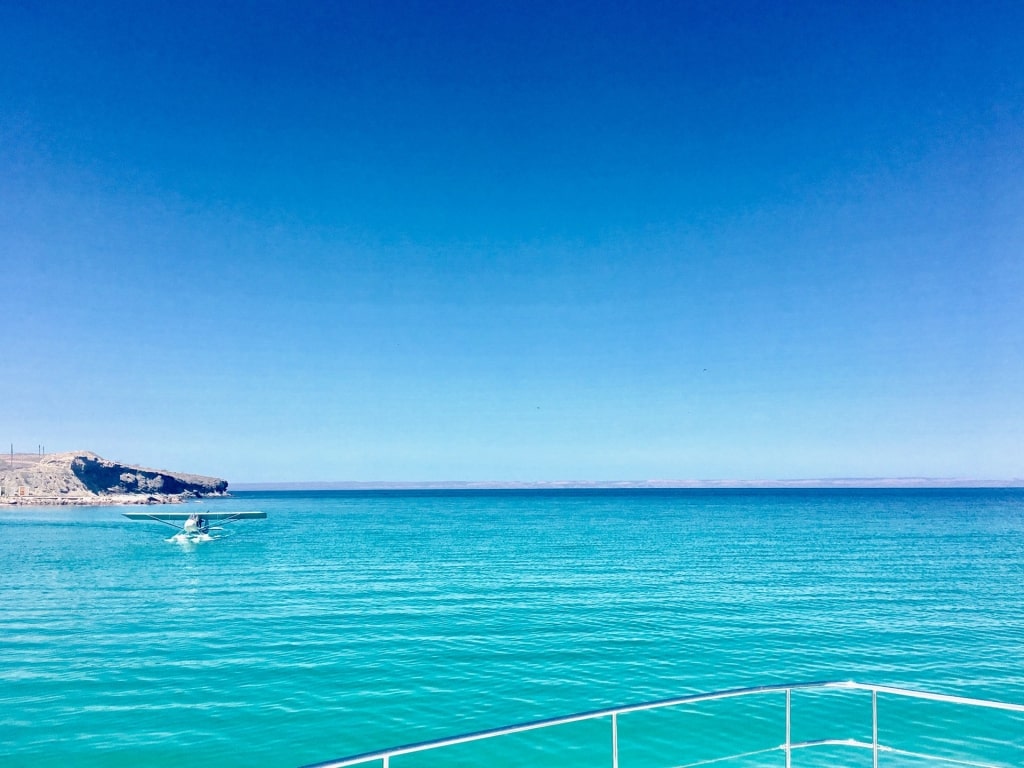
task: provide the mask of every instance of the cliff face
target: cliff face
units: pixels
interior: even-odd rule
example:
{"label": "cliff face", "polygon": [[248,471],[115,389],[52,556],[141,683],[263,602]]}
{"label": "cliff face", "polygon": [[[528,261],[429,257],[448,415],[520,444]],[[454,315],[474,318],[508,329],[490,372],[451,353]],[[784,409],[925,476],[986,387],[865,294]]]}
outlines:
{"label": "cliff face", "polygon": [[106,460],[94,455],[75,455],[70,464],[71,470],[86,489],[96,494],[153,493],[176,494],[190,493],[202,495],[223,493],[227,491],[228,482],[217,478],[148,469],[120,464]]}
{"label": "cliff face", "polygon": [[91,452],[74,452],[42,456],[15,454],[14,461],[0,457],[0,503],[11,504],[114,504],[173,503],[189,498],[226,494],[228,482],[219,478],[151,469],[106,460]]}

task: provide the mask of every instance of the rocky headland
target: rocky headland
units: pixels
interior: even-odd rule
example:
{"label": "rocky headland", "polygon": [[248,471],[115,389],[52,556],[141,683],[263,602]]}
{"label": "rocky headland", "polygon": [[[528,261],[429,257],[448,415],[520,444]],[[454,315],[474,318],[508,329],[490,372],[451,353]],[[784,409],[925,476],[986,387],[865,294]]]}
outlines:
{"label": "rocky headland", "polygon": [[151,469],[110,461],[87,451],[43,455],[15,454],[11,457],[0,457],[0,505],[99,505],[179,503],[192,498],[227,495],[228,481],[219,478]]}

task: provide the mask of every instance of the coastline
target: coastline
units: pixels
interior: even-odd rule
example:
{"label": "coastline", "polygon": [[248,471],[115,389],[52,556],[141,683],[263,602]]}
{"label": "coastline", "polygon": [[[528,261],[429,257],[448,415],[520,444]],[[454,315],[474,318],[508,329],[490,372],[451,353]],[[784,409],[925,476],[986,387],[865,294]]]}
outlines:
{"label": "coastline", "polygon": [[196,494],[113,494],[82,496],[44,496],[43,495],[0,497],[0,507],[35,507],[80,506],[128,506],[181,504],[189,501],[210,498],[229,498],[232,494],[226,493]]}

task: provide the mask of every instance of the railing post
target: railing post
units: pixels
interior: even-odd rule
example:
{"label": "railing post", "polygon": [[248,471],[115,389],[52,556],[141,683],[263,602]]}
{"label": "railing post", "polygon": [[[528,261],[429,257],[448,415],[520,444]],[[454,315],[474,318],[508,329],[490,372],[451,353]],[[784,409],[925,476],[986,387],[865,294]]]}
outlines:
{"label": "railing post", "polygon": [[382,768],[389,768],[389,759],[390,755],[384,755],[383,760],[383,764]]}
{"label": "railing post", "polygon": [[786,723],[785,744],[786,768],[791,768],[791,688],[786,688]]}
{"label": "railing post", "polygon": [[612,727],[612,768],[618,768],[619,763],[618,758],[618,743],[617,720],[617,713],[613,712],[611,717]]}
{"label": "railing post", "polygon": [[873,760],[873,768],[878,768],[879,743],[878,740],[878,724],[877,701],[877,691],[872,689],[872,738]]}

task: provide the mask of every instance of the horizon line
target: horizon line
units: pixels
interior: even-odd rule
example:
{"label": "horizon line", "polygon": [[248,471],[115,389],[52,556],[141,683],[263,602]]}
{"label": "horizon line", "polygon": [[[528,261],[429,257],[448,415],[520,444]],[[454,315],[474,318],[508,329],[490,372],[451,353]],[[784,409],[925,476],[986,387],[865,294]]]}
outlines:
{"label": "horizon line", "polygon": [[228,488],[241,491],[282,490],[470,490],[651,489],[779,489],[794,488],[816,489],[861,488],[868,489],[1017,488],[1024,487],[1024,478],[989,480],[973,478],[883,477],[862,477],[858,478],[826,478],[759,480],[720,479],[716,480],[685,480],[681,479],[594,481],[565,480],[555,481],[460,481],[456,480],[424,481],[265,481],[230,483]]}

